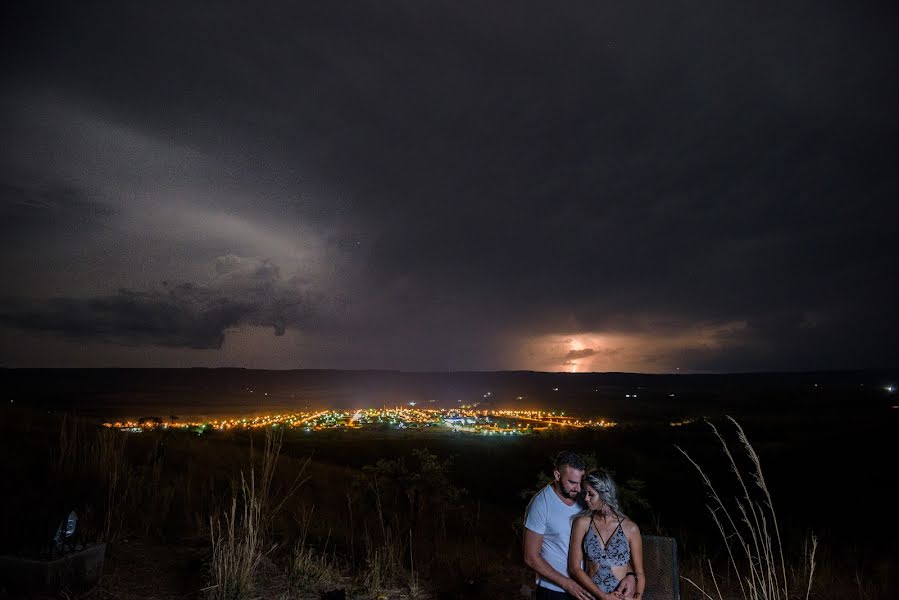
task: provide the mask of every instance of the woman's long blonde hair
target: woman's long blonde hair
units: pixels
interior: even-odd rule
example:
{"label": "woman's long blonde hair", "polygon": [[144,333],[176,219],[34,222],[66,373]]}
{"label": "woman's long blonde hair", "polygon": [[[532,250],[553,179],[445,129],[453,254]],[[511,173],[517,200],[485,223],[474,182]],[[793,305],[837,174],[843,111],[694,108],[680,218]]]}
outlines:
{"label": "woman's long blonde hair", "polygon": [[[617,485],[609,474],[605,471],[600,469],[589,473],[584,478],[587,484],[593,488],[606,505],[608,505],[617,516],[622,517],[623,515],[621,511]],[[593,511],[586,509],[583,514],[592,514]]]}

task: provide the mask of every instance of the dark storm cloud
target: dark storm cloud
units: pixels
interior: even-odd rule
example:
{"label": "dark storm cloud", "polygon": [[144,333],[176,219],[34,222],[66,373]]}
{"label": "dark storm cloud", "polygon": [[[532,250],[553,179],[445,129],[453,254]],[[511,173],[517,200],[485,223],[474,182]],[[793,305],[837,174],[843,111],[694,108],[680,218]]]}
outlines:
{"label": "dark storm cloud", "polygon": [[[240,232],[242,245],[261,244],[273,223],[303,223],[324,234],[316,252],[316,300],[334,313],[328,326],[368,349],[345,350],[355,364],[387,355],[400,368],[455,368],[458,364],[515,367],[501,357],[510,340],[564,338],[574,333],[611,334],[622,344],[655,337],[671,343],[647,346],[638,356],[648,368],[665,368],[674,361],[703,370],[875,366],[898,360],[891,314],[899,293],[890,273],[899,256],[891,224],[897,220],[897,84],[896,11],[886,3],[799,2],[784,6],[656,2],[480,5],[428,2],[274,3],[252,10],[238,3],[85,6],[64,4],[43,15],[31,4],[7,21],[11,94],[5,98],[19,115],[34,96],[68,116],[76,106],[90,118],[61,117],[49,130],[101,131],[97,139],[70,151],[75,158],[122,146],[127,159],[106,170],[79,159],[57,177],[86,195],[99,186],[112,198],[140,191],[152,199],[176,188],[201,223],[218,208],[241,216],[233,234],[204,243],[180,238],[173,244],[185,262],[203,263],[209,253],[271,254],[227,245]],[[5,171],[40,181],[60,159],[53,154],[31,163],[4,149]],[[43,145],[27,124],[7,127],[24,148],[65,148],[70,136]],[[229,302],[210,332],[253,321]],[[597,356],[567,357],[582,350],[552,347],[556,365],[608,356],[609,348],[593,347]],[[164,293],[133,285],[141,305],[165,310]],[[169,221],[152,221],[146,237],[167,239]],[[146,255],[151,244],[134,235],[133,255]]]}
{"label": "dark storm cloud", "polygon": [[[0,181],[0,219],[3,234],[0,238],[0,251],[3,255],[0,264],[6,267],[8,277],[11,266],[25,267],[15,274],[23,278],[44,277],[45,273],[34,272],[34,265],[8,265],[10,257],[33,244],[36,239],[45,244],[68,235],[102,235],[105,226],[114,215],[115,209],[74,186],[35,186],[27,187]],[[17,287],[22,286],[25,282],[17,281]]]}
{"label": "dark storm cloud", "polygon": [[95,213],[108,214],[108,208],[89,199],[73,188],[29,189],[6,182],[0,182],[0,197],[2,201],[0,207],[4,219],[26,219],[31,215],[38,213],[51,212]]}
{"label": "dark storm cloud", "polygon": [[[585,349],[572,350],[566,353],[561,362],[562,365],[567,366],[576,365],[579,360],[595,356],[600,353],[591,348],[583,348]],[[606,350],[604,354],[614,354],[615,350]]]}
{"label": "dark storm cloud", "polygon": [[566,354],[565,359],[570,361],[575,359],[584,358],[595,355],[596,351],[590,348],[584,349],[571,351]]}
{"label": "dark storm cloud", "polygon": [[210,285],[201,286],[189,283],[173,285],[163,284],[160,289],[149,291],[119,290],[115,295],[87,298],[54,298],[49,300],[24,302],[12,300],[3,301],[0,323],[27,330],[55,333],[69,338],[106,340],[134,344],[155,344],[167,347],[180,347],[198,349],[221,348],[226,329],[242,325],[272,326],[275,335],[283,335],[288,326],[302,326],[311,320],[309,304],[299,283],[295,281],[282,281],[277,267],[269,262],[249,260],[230,255],[219,258],[216,265],[216,277]]}

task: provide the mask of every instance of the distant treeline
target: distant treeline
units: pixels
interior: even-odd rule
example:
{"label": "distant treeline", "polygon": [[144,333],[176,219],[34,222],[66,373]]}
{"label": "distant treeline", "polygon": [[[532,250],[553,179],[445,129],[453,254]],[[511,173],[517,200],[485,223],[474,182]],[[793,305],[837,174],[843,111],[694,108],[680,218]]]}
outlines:
{"label": "distant treeline", "polygon": [[478,404],[486,408],[535,408],[570,411],[619,419],[670,419],[690,413],[709,415],[818,410],[843,406],[850,400],[855,409],[878,409],[897,403],[896,395],[885,388],[899,383],[899,369],[784,373],[695,374],[555,373],[523,371],[429,373],[390,371],[191,369],[0,369],[0,380],[6,401],[100,416],[249,414],[288,409],[355,408],[404,405],[414,401],[418,406],[439,408]]}

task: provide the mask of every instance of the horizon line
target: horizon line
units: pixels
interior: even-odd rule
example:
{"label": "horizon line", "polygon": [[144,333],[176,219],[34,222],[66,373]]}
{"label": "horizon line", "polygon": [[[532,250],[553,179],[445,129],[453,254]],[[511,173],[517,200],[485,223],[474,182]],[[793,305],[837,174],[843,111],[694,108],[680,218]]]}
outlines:
{"label": "horizon line", "polygon": [[514,374],[519,373],[572,376],[603,375],[668,376],[694,376],[767,375],[845,373],[868,371],[886,371],[899,370],[899,367],[867,367],[800,370],[709,371],[670,371],[666,372],[596,371],[575,372],[565,371],[543,371],[528,369],[484,370],[412,370],[377,368],[309,368],[275,369],[230,366],[212,367],[199,366],[181,367],[142,367],[138,366],[120,367],[54,367],[50,366],[30,367],[14,367],[0,366],[0,371],[21,371],[44,370],[69,371],[125,371],[129,370],[152,371],[250,371],[271,373],[320,372],[413,374],[426,375],[482,374]]}

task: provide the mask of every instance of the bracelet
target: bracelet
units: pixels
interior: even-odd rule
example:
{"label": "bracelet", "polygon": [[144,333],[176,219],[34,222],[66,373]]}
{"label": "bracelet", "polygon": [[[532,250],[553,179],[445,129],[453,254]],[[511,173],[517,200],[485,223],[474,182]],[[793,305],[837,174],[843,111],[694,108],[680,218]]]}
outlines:
{"label": "bracelet", "polygon": [[629,576],[633,576],[636,581],[638,578],[636,573],[632,571],[628,571],[625,575],[625,577]]}

